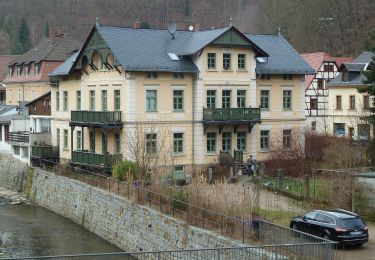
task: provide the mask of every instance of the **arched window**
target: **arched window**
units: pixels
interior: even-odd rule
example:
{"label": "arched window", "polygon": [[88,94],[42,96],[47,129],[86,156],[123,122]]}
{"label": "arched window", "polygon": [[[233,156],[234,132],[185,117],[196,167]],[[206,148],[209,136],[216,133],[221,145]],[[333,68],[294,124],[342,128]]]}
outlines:
{"label": "arched window", "polygon": [[86,72],[87,74],[88,72],[89,67],[89,62],[87,57],[85,54],[82,58],[81,62],[81,66],[82,70]]}
{"label": "arched window", "polygon": [[98,70],[102,68],[102,62],[100,54],[98,52],[94,52],[93,56],[92,54],[92,59],[91,64],[94,65],[92,69],[94,70]]}
{"label": "arched window", "polygon": [[109,67],[114,67],[114,58],[112,54],[113,53],[109,53],[106,58],[106,62]]}

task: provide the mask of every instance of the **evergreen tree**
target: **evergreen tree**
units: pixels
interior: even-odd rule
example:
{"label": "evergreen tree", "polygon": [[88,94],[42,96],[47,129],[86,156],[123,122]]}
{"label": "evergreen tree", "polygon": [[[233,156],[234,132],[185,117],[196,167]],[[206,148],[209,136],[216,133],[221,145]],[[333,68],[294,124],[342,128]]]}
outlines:
{"label": "evergreen tree", "polygon": [[22,54],[29,50],[31,47],[32,46],[31,43],[29,30],[27,26],[26,20],[24,17],[21,22],[21,24],[18,31],[17,40],[14,47],[14,51],[11,51],[15,54]]}
{"label": "evergreen tree", "polygon": [[[375,43],[368,49],[373,53],[372,60],[372,65],[369,66],[367,71],[364,72],[366,79],[364,82],[365,86],[358,89],[359,92],[368,94],[370,98],[371,101],[372,99],[371,105],[369,109],[369,114],[363,118],[366,120],[372,125],[373,129],[373,134],[375,135]],[[369,158],[372,162],[372,164],[375,164],[375,136],[372,139],[371,139],[368,151]],[[375,32],[373,32],[371,38],[373,42],[375,41]]]}

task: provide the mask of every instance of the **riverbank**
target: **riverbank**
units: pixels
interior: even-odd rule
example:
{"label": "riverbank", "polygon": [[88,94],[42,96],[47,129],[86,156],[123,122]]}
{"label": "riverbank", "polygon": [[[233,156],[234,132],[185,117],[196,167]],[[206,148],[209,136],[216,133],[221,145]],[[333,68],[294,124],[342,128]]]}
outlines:
{"label": "riverbank", "polygon": [[59,255],[96,253],[106,253],[121,252],[122,250],[109,243],[103,239],[88,231],[71,221],[43,208],[37,206],[29,201],[21,194],[8,190],[0,186],[0,259],[4,257],[14,258],[38,256]]}
{"label": "riverbank", "polygon": [[22,194],[17,192],[15,192],[5,188],[5,187],[0,186],[0,205],[3,204],[17,205],[23,203],[29,203],[28,199]]}
{"label": "riverbank", "polygon": [[151,251],[230,247],[245,246],[239,241],[222,236],[214,232],[186,224],[185,222],[148,207],[137,204],[125,198],[102,189],[37,168],[29,168],[15,159],[2,154],[0,160],[0,185],[4,185],[13,190],[22,190],[33,203],[52,211],[78,224],[101,237],[125,251]]}

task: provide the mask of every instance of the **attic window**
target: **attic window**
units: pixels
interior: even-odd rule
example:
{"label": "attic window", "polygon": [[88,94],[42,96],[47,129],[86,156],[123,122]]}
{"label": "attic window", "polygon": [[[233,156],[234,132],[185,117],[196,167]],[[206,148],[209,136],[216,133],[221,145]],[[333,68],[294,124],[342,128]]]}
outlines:
{"label": "attic window", "polygon": [[180,60],[178,56],[174,53],[168,53],[168,55],[171,60],[176,61]]}
{"label": "attic window", "polygon": [[348,82],[349,80],[349,72],[347,71],[343,71],[342,74],[342,81],[344,82]]}
{"label": "attic window", "polygon": [[40,63],[36,63],[38,64],[34,64],[34,73],[35,77],[37,75],[39,75],[40,71]]}
{"label": "attic window", "polygon": [[256,60],[260,63],[266,63],[267,62],[266,58],[262,57],[257,57]]}

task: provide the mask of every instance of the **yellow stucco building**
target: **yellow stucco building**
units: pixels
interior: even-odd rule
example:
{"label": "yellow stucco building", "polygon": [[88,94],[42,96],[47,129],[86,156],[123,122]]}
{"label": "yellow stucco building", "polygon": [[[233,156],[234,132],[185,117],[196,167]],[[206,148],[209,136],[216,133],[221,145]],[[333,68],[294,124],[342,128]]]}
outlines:
{"label": "yellow stucco building", "polygon": [[328,123],[330,133],[340,137],[347,137],[352,140],[363,141],[367,141],[373,136],[374,130],[372,125],[363,118],[369,115],[369,109],[372,105],[372,100],[368,94],[362,94],[358,92],[358,88],[365,86],[364,80],[366,79],[363,71],[369,70],[374,65],[372,59],[373,54],[370,52],[364,52],[353,61],[354,62],[343,63],[342,72],[335,77],[331,82],[327,84],[329,89],[329,107],[326,119]]}
{"label": "yellow stucco building", "polygon": [[298,134],[305,124],[304,103],[304,84],[305,74],[314,73],[312,69],[282,36],[243,34],[233,26],[201,31],[174,31],[151,29],[137,29],[96,25],[91,32],[81,50],[50,74],[52,102],[52,138],[54,145],[59,146],[61,160],[77,164],[102,166],[111,164],[113,160],[120,158],[141,161],[156,165],[173,165],[179,169],[192,165],[199,165],[216,162],[221,151],[233,154],[234,150],[242,150],[246,156],[251,154],[258,160],[266,159],[272,149],[281,146],[288,150],[294,138],[303,138]]}

